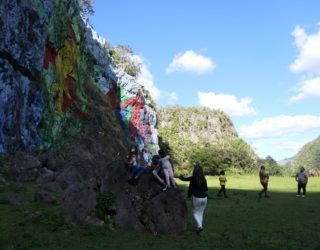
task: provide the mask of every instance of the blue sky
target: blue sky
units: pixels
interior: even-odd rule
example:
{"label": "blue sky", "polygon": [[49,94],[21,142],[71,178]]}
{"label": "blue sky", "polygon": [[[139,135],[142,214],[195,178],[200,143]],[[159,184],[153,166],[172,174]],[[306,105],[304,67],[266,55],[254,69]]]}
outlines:
{"label": "blue sky", "polygon": [[151,1],[143,0],[111,1],[95,0],[94,5],[95,14],[89,19],[97,32],[108,39],[112,45],[122,44],[129,45],[144,65],[140,79],[152,92],[159,106],[176,104],[186,106],[204,106],[221,109],[229,114],[240,136],[250,144],[262,158],[269,155],[278,160],[293,156],[304,143],[314,139],[320,135],[320,113],[319,109],[320,91],[320,1],[312,0],[270,0],[266,1],[214,0],[171,0]]}

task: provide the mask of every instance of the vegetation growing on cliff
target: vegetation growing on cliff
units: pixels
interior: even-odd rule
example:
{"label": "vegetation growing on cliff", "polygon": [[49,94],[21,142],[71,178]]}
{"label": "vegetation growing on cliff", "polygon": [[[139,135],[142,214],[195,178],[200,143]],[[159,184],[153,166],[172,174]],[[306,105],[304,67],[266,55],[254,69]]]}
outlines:
{"label": "vegetation growing on cliff", "polygon": [[196,163],[202,164],[206,173],[211,173],[215,170],[222,169],[240,173],[256,171],[258,158],[255,153],[247,143],[238,137],[231,120],[224,112],[216,110],[211,110],[206,108],[184,107],[168,107],[158,110],[158,123],[160,139],[160,147],[166,148],[174,159],[176,174],[185,173],[190,173],[192,165]]}
{"label": "vegetation growing on cliff", "polygon": [[301,149],[294,157],[292,160],[291,165],[293,169],[293,170],[297,170],[300,166],[305,166],[306,169],[316,169],[320,170],[320,137],[318,137],[318,138],[304,145]]}

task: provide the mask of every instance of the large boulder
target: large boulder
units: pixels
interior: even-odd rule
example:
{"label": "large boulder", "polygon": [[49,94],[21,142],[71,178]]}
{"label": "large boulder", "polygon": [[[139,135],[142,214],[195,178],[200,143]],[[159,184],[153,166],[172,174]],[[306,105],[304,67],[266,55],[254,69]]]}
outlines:
{"label": "large boulder", "polygon": [[187,208],[186,203],[179,189],[170,189],[165,192],[162,191],[162,186],[156,182],[150,172],[143,175],[134,186],[128,182],[129,174],[123,166],[124,158],[103,161],[96,158],[90,160],[86,157],[82,158],[84,153],[76,161],[68,163],[69,167],[60,171],[58,179],[65,189],[62,206],[68,218],[84,224],[89,215],[91,216],[97,204],[97,198],[102,194],[111,194],[114,198],[112,205],[115,211],[109,218],[114,225],[119,228],[138,231],[146,230],[154,233],[176,235],[186,230],[187,214]]}
{"label": "large boulder", "polygon": [[30,153],[22,152],[18,152],[15,156],[12,161],[12,163],[10,169],[12,176],[13,180],[19,182],[25,182],[34,181],[40,176],[41,162],[38,160],[39,159]]}
{"label": "large boulder", "polygon": [[97,193],[88,186],[88,184],[84,182],[80,183],[75,183],[65,190],[62,205],[65,214],[68,218],[72,220],[80,223],[84,223],[86,218],[93,209],[95,208],[96,204]]}
{"label": "large boulder", "polygon": [[51,194],[47,192],[42,190],[39,190],[35,192],[34,199],[36,202],[40,202],[44,203],[53,204],[57,203],[57,202],[56,198],[51,195]]}
{"label": "large boulder", "polygon": [[23,202],[23,200],[21,196],[17,193],[8,193],[6,197],[6,199],[9,204],[16,205],[21,205]]}
{"label": "large boulder", "polygon": [[1,175],[0,176],[0,185],[2,185],[6,184],[6,182],[5,178]]}

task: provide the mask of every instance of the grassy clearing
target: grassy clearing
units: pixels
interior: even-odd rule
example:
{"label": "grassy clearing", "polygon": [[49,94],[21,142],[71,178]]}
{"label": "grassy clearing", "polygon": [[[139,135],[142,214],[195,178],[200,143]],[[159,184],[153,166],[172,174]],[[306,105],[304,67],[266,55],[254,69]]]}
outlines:
{"label": "grassy clearing", "polygon": [[[0,249],[320,249],[320,222],[319,217],[320,191],[320,178],[311,178],[307,187],[308,194],[306,198],[295,197],[296,184],[293,178],[283,177],[270,177],[270,199],[263,198],[259,199],[257,193],[261,189],[257,176],[228,176],[227,191],[229,198],[225,199],[215,197],[219,187],[217,177],[208,177],[209,193],[209,199],[204,220],[206,230],[199,236],[194,234],[194,224],[189,208],[189,219],[187,232],[179,236],[158,236],[148,233],[137,233],[111,229],[107,226],[100,228],[94,228],[82,227],[65,221],[58,206],[42,204],[33,202],[34,190],[38,187],[34,184],[21,186],[11,184],[0,188]],[[6,204],[5,199],[6,194],[13,191],[19,193],[25,201],[23,205],[17,206]],[[186,196],[186,183],[179,182]],[[190,208],[190,199],[188,203]]]}

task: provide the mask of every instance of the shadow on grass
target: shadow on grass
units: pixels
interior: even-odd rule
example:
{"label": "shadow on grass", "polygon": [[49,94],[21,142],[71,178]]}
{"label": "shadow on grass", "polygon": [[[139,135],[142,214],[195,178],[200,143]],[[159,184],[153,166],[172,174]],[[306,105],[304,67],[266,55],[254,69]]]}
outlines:
{"label": "shadow on grass", "polygon": [[[191,214],[191,200],[187,199],[189,211],[188,216],[188,229],[184,234],[177,236],[164,236],[147,233],[128,232],[121,230],[112,230],[107,226],[100,228],[89,228],[73,224],[65,220],[58,205],[46,205],[33,202],[34,185],[25,186],[8,186],[0,191],[0,200],[4,200],[4,195],[9,191],[19,192],[26,203],[20,206],[14,206],[0,202],[0,249],[144,249],[320,249],[320,224],[318,218],[318,212],[320,201],[320,193],[309,193],[306,198],[296,197],[294,192],[270,192],[271,198],[258,198],[258,190],[227,189],[228,198],[221,198],[217,197],[218,188],[208,188],[208,203],[204,216],[204,225],[205,229],[200,235],[196,235],[194,231],[195,224]],[[187,185],[180,185],[182,195],[186,197],[187,193]]]}

